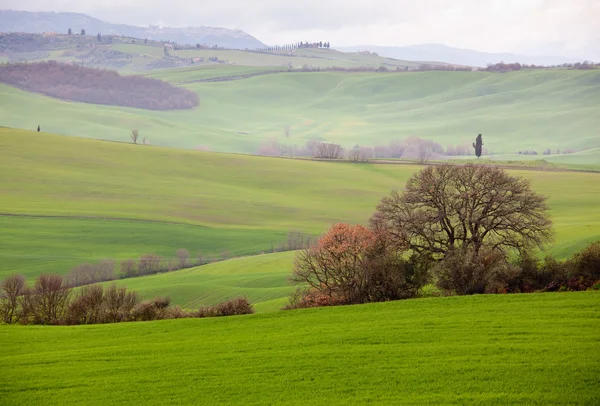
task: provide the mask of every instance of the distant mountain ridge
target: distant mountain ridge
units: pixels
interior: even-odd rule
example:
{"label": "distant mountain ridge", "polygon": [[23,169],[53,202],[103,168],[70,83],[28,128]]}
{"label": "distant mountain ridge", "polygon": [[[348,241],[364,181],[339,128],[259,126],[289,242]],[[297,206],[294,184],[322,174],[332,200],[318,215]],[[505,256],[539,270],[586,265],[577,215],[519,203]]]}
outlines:
{"label": "distant mountain ridge", "polygon": [[244,49],[250,49],[261,48],[265,46],[262,42],[244,31],[215,27],[192,27],[176,28],[155,26],[143,27],[120,24],[114,24],[97,19],[85,14],[65,12],[32,12],[8,10],[0,10],[0,32],[23,32],[32,33],[53,32],[66,33],[71,28],[74,34],[84,29],[88,35],[95,35],[100,32],[104,35],[122,35],[131,37],[171,41],[183,44],[205,44],[211,46],[216,45],[227,48]]}
{"label": "distant mountain ridge", "polygon": [[493,64],[501,62],[509,63],[514,62],[518,62],[526,64],[545,65],[553,65],[567,63],[583,62],[583,60],[558,56],[542,56],[520,55],[509,53],[491,53],[451,47],[440,44],[423,44],[417,45],[399,47],[393,46],[361,45],[362,46],[340,47],[335,48],[341,51],[366,51],[375,52],[382,56],[398,59],[418,61],[441,61],[452,64],[460,65],[484,67],[489,63]]}

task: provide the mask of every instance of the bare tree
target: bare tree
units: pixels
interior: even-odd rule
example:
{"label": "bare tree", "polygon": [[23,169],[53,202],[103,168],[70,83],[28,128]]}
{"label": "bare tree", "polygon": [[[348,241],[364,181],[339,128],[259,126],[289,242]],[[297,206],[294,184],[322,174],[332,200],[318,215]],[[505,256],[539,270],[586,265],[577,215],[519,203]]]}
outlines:
{"label": "bare tree", "polygon": [[475,256],[484,246],[493,249],[520,249],[531,246],[540,246],[551,239],[552,230],[545,198],[531,190],[529,181],[522,178],[509,176],[503,169],[470,164],[464,166],[445,164],[427,168],[412,176],[403,192],[393,191],[391,195],[382,199],[371,219],[371,224],[375,229],[384,230],[399,244],[406,245],[414,251],[431,255],[440,259],[456,248],[471,248]]}
{"label": "bare tree", "polygon": [[0,316],[2,321],[6,323],[11,323],[14,321],[18,321],[18,315],[17,310],[19,298],[24,292],[26,287],[25,278],[20,275],[13,275],[6,278],[0,285]]}
{"label": "bare tree", "polygon": [[177,254],[178,264],[180,269],[187,267],[189,263],[189,258],[190,256],[188,250],[183,248],[177,250]]}
{"label": "bare tree", "polygon": [[330,143],[326,142],[322,142],[317,144],[314,151],[314,158],[331,159],[341,159],[343,152],[343,148],[338,144]]}
{"label": "bare tree", "polygon": [[131,132],[131,138],[134,144],[137,144],[137,141],[139,137],[139,133],[138,129],[133,129]]}
{"label": "bare tree", "polygon": [[283,127],[285,137],[288,138],[289,138],[291,130],[291,127],[288,125],[287,125]]}
{"label": "bare tree", "polygon": [[135,276],[136,274],[136,261],[131,259],[121,261],[121,272],[124,276],[129,277]]}
{"label": "bare tree", "polygon": [[373,157],[373,149],[368,147],[362,147],[357,145],[348,151],[348,159],[353,162],[366,162]]}
{"label": "bare tree", "polygon": [[71,293],[71,290],[60,275],[47,275],[43,274],[38,277],[33,288],[25,295],[27,298],[26,306],[33,317],[36,324],[50,324],[57,323],[63,316],[68,306]]}

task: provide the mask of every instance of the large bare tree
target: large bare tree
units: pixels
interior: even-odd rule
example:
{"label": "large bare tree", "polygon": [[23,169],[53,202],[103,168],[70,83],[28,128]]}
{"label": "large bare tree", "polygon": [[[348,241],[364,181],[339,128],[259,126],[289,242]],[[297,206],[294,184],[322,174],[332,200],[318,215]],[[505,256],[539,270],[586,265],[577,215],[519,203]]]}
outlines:
{"label": "large bare tree", "polygon": [[480,165],[457,165],[446,164],[427,168],[412,176],[403,191],[394,191],[388,196],[382,199],[371,219],[371,224],[374,229],[384,230],[398,243],[420,253],[429,254],[440,260],[456,248],[470,249],[476,256],[483,247],[494,249],[519,249],[532,246],[539,246],[551,239],[551,222],[548,216],[546,198],[534,192],[526,179],[511,176],[502,169]]}

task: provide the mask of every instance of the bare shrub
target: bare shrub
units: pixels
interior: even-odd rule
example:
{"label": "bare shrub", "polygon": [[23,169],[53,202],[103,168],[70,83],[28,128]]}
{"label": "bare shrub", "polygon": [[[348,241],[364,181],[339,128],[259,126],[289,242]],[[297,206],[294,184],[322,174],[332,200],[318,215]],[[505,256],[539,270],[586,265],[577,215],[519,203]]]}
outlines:
{"label": "bare shrub", "polygon": [[138,267],[138,271],[140,275],[144,275],[153,274],[157,273],[161,271],[161,267],[162,257],[154,254],[146,254],[139,258]]}
{"label": "bare shrub", "polygon": [[180,269],[187,267],[189,264],[189,259],[190,255],[188,251],[188,250],[182,248],[177,250],[177,255],[178,265]]}
{"label": "bare shrub", "polygon": [[60,275],[49,275],[43,274],[38,277],[29,295],[27,295],[28,302],[26,306],[29,310],[35,324],[56,324],[63,318],[67,308],[71,294],[71,290]]}
{"label": "bare shrub", "polygon": [[213,317],[220,317],[238,315],[253,314],[254,310],[252,304],[245,298],[239,297],[225,301],[213,306],[205,306],[192,313],[192,317],[200,318]]}
{"label": "bare shrub", "polygon": [[131,319],[131,311],[139,302],[139,298],[136,292],[129,292],[124,288],[119,288],[114,284],[106,289],[103,296],[105,309],[103,323],[114,323],[128,321]]}
{"label": "bare shrub", "polygon": [[385,235],[367,229],[361,226],[353,226],[346,224],[336,224],[312,246],[296,254],[291,282],[309,285],[303,300],[308,303],[323,301],[322,296],[328,296],[327,304],[354,304],[407,298],[416,296],[427,280],[426,269],[410,261],[403,259],[402,254],[389,244]]}
{"label": "bare shrub", "polygon": [[348,151],[348,159],[353,162],[367,162],[374,157],[374,152],[373,148],[356,145]]}
{"label": "bare shrub", "polygon": [[26,286],[25,278],[20,275],[13,275],[7,277],[0,285],[0,316],[2,321],[9,324],[18,321],[19,317],[18,309],[19,301],[19,297],[24,293]]}
{"label": "bare shrub", "polygon": [[103,315],[104,309],[104,301],[103,288],[99,285],[90,285],[82,288],[76,295],[74,299],[70,302],[66,312],[65,319],[68,324],[90,324],[101,323],[104,319]]}
{"label": "bare shrub", "polygon": [[332,143],[325,142],[321,142],[316,145],[314,152],[314,157],[324,159],[338,159],[342,158],[343,154],[343,149],[341,145]]}
{"label": "bare shrub", "polygon": [[157,297],[152,300],[153,305],[154,304],[157,309],[164,309],[168,308],[171,302],[171,298],[169,297]]}
{"label": "bare shrub", "polygon": [[159,309],[155,305],[153,301],[148,300],[141,302],[134,306],[132,310],[131,309],[131,314],[132,320],[137,321],[150,321],[158,319]]}
{"label": "bare shrub", "polygon": [[173,306],[175,307],[169,307],[164,310],[163,317],[165,319],[178,319],[191,317],[189,313],[183,310],[178,306]]}
{"label": "bare shrub", "polygon": [[132,277],[136,276],[137,272],[136,265],[136,261],[131,259],[127,259],[129,260],[122,260],[120,266],[121,274],[126,277]]}

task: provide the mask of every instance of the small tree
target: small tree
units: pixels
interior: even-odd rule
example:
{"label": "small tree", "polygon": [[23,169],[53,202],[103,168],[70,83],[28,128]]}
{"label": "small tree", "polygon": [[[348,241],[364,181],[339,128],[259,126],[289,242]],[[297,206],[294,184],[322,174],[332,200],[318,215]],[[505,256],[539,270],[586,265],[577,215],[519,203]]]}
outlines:
{"label": "small tree", "polygon": [[315,154],[315,158],[330,159],[340,159],[343,153],[343,149],[341,145],[332,143],[325,142],[321,142],[316,145],[314,152]]}
{"label": "small tree", "polygon": [[285,125],[283,129],[284,129],[284,134],[286,138],[289,138],[290,134],[291,128],[289,125]]}
{"label": "small tree", "polygon": [[358,225],[336,224],[312,246],[298,253],[295,258],[293,274],[291,280],[296,283],[308,284],[309,289],[306,293],[309,303],[316,297],[324,298],[323,304],[352,304],[400,299],[415,296],[426,281],[420,269],[413,266],[403,259],[401,254],[392,249],[385,236]]}
{"label": "small tree", "polygon": [[39,324],[54,324],[61,320],[68,306],[71,293],[71,290],[60,275],[43,275],[38,277],[33,288],[23,293],[26,298],[24,305],[27,309],[26,313],[30,314],[33,318],[34,323]]}
{"label": "small tree", "polygon": [[85,29],[82,29],[80,33],[81,36],[85,36],[86,34],[86,33]]}
{"label": "small tree", "polygon": [[70,27],[68,30],[68,35],[72,35],[72,30]]}
{"label": "small tree", "polygon": [[482,135],[480,134],[476,137],[476,141],[473,144],[473,148],[475,149],[475,153],[478,159],[479,158],[480,158],[482,154],[482,146],[483,148]]}
{"label": "small tree", "polygon": [[19,298],[24,292],[26,287],[25,278],[20,275],[13,275],[6,278],[0,285],[0,316],[2,321],[9,324],[18,320],[18,306]]}
{"label": "small tree", "polygon": [[177,252],[178,265],[180,269],[187,267],[189,263],[189,258],[190,256],[188,251],[189,250],[181,248],[183,249],[178,249]]}
{"label": "small tree", "polygon": [[131,132],[131,138],[134,144],[137,144],[137,141],[139,137],[139,133],[138,129],[133,129]]}

